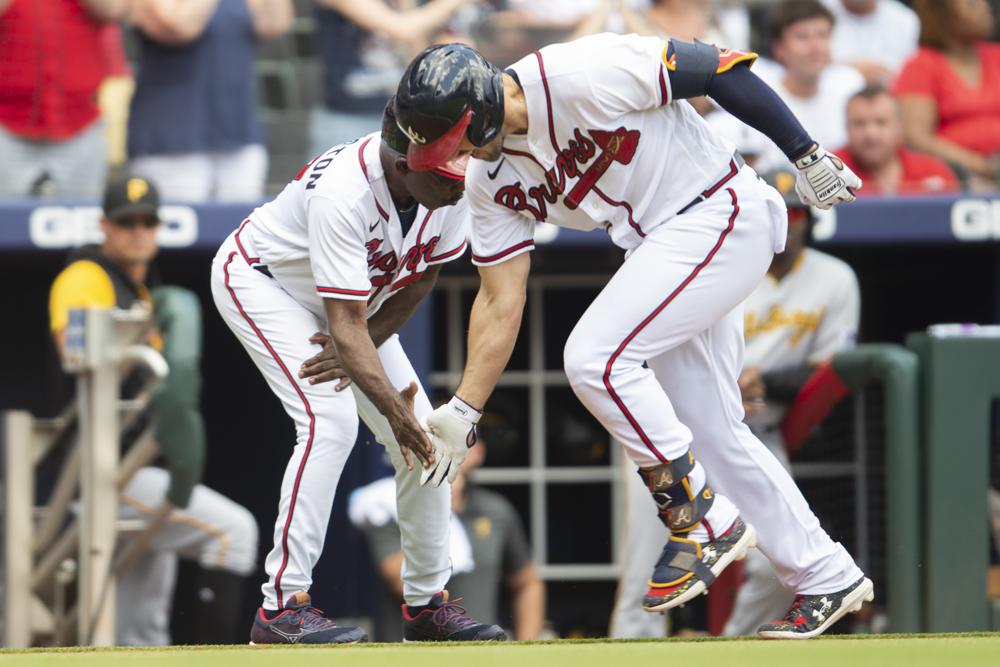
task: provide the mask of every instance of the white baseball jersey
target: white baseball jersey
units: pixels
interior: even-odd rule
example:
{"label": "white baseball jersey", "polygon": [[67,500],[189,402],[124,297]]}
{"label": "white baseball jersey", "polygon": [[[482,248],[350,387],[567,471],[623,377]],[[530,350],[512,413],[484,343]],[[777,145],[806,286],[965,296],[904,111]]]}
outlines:
{"label": "white baseball jersey", "polygon": [[[837,353],[854,345],[860,318],[860,295],[857,279],[852,269],[842,260],[810,248],[805,248],[789,274],[779,281],[768,274],[744,303],[745,367],[757,366],[764,372],[806,364],[818,364],[828,360]],[[769,401],[763,410],[746,420],[769,448],[783,450],[784,442],[777,428],[784,415],[787,406]]]}
{"label": "white baseball jersey", "polygon": [[474,222],[472,233],[473,261],[478,265],[491,265],[533,248],[533,224],[543,221],[580,230],[606,229],[615,245],[627,250],[635,249],[645,237],[732,169],[734,146],[713,133],[686,100],[672,100],[663,39],[631,35],[601,34],[546,47],[520,60],[511,67],[524,91],[529,121],[527,134],[506,136],[502,158],[491,163],[471,159],[467,177],[467,190]]}
{"label": "white baseball jersey", "polygon": [[294,298],[318,316],[325,319],[322,297],[368,301],[367,314],[370,318],[393,293],[419,279],[429,266],[458,258],[467,246],[468,218],[465,202],[431,211],[420,207],[412,227],[403,234],[379,158],[380,133],[371,134],[353,142],[333,147],[305,166],[276,198],[253,211],[237,238],[249,261],[257,259]]}
{"label": "white baseball jersey", "polygon": [[820,363],[829,359],[836,353],[853,346],[856,338],[860,314],[860,297],[857,279],[852,269],[844,261],[814,249],[805,248],[789,274],[779,281],[768,275],[757,287],[744,304],[745,366],[758,366],[765,372],[785,367]]}
{"label": "white baseball jersey", "polygon": [[[357,435],[359,416],[387,450],[394,467],[404,559],[404,597],[410,605],[422,605],[445,586],[452,572],[449,558],[450,486],[420,486],[420,466],[408,471],[388,421],[357,387],[338,393],[331,383],[312,384],[294,372],[320,349],[309,338],[327,323],[323,298],[366,301],[369,318],[397,291],[420,278],[429,266],[460,257],[466,246],[467,216],[465,204],[429,211],[419,207],[408,231],[404,231],[391,198],[379,156],[381,137],[376,133],[330,149],[309,163],[275,200],[258,208],[221,246],[213,263],[211,285],[217,308],[295,424],[296,436],[282,482],[271,550],[264,563],[269,580],[262,586],[265,609],[278,610],[297,592],[310,590],[313,568],[321,555],[338,482]],[[417,383],[414,413],[418,419],[432,412],[431,404],[396,335],[377,348],[388,381],[398,389]],[[257,269],[265,265],[271,277]]]}

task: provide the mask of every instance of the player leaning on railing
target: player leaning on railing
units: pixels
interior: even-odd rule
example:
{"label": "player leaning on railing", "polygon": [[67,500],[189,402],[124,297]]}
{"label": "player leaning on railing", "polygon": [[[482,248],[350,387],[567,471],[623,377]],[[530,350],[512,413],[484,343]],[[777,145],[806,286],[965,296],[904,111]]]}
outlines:
{"label": "player leaning on railing", "polygon": [[649,488],[669,535],[642,606],[652,612],[682,605],[706,589],[726,566],[758,542],[787,587],[801,594],[784,620],[759,628],[760,637],[809,638],[873,597],[872,586],[844,548],[826,534],[787,472],[743,423],[738,381],[743,347],[741,303],[765,274],[774,253],[784,246],[787,220],[782,197],[759,179],[726,140],[714,135],[685,99],[707,94],[730,113],[769,136],[798,167],[797,190],[804,202],[824,208],[852,199],[860,181],[838,158],[817,145],[774,92],[748,69],[756,55],[673,40],[603,34],[541,49],[501,72],[469,47],[448,44],[423,51],[408,67],[396,95],[397,119],[412,141],[407,156],[411,169],[429,169],[471,153],[467,177],[474,260],[482,281],[472,309],[466,368],[453,400],[425,418],[433,437],[437,468],[424,475],[438,481],[463,460],[474,424],[509,359],[520,326],[536,221],[585,230],[604,229],[627,254],[624,263],[581,318],[565,345],[565,371],[577,396],[623,446]]}

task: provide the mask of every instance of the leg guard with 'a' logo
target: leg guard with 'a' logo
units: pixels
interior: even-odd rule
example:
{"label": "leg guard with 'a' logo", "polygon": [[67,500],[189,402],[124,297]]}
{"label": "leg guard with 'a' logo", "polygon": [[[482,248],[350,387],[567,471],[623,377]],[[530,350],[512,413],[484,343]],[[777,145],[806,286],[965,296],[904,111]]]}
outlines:
{"label": "leg guard with 'a' logo", "polygon": [[637,471],[644,481],[658,507],[660,519],[672,533],[687,533],[695,529],[706,515],[714,502],[714,494],[708,485],[697,491],[693,489],[689,477],[695,466],[694,456],[689,450],[683,457],[651,468],[641,468]]}

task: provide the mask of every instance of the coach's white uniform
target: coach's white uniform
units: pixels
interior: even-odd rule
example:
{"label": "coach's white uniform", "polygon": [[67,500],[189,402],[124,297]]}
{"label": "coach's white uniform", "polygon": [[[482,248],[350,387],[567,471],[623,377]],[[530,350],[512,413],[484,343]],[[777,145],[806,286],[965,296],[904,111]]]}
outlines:
{"label": "coach's white uniform", "polygon": [[[280,609],[291,594],[310,589],[312,570],[321,553],[337,482],[356,438],[359,415],[387,449],[396,471],[397,497],[402,538],[404,595],[408,604],[421,605],[444,587],[450,575],[449,544],[450,487],[420,487],[420,465],[408,472],[388,422],[359,390],[334,392],[334,383],[311,385],[296,374],[301,363],[319,351],[308,339],[315,332],[328,330],[323,299],[332,298],[367,301],[369,318],[398,290],[419,279],[427,267],[459,257],[466,247],[467,215],[465,204],[429,211],[421,207],[410,230],[404,236],[379,158],[380,137],[378,133],[332,148],[305,167],[275,200],[258,208],[222,245],[211,267],[213,295],[218,308],[296,424],[297,441],[283,479],[273,547],[265,562],[269,580],[263,587],[265,609]],[[378,348],[388,379],[400,390],[418,379],[395,335]],[[418,419],[432,410],[423,389],[416,395],[415,410]],[[266,267],[272,278],[254,267]]]}
{"label": "coach's white uniform", "polygon": [[[502,159],[491,163],[472,160],[466,179],[472,224],[473,261],[479,265],[494,265],[533,248],[533,228],[537,220],[583,230],[604,230],[627,253],[625,262],[581,318],[565,345],[566,374],[578,397],[624,447],[634,463],[647,468],[678,458],[691,448],[719,495],[698,532],[724,531],[737,516],[729,497],[758,532],[760,548],[772,559],[785,585],[802,593],[827,593],[845,588],[862,576],[849,554],[825,533],[786,471],[742,422],[743,412],[736,380],[743,362],[742,302],[765,274],[773,253],[784,248],[787,212],[779,195],[734,157],[732,145],[715,136],[687,102],[672,100],[662,39],[604,34],[544,48],[511,66],[525,92],[529,122],[528,134],[507,136]],[[696,466],[690,485],[699,490],[706,474]]]}

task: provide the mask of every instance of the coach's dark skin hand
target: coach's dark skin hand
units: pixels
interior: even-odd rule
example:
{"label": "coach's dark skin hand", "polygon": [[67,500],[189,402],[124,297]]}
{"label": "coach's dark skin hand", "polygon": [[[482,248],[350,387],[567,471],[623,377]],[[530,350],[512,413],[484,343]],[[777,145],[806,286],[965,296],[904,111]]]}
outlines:
{"label": "coach's dark skin hand", "polygon": [[385,415],[396,438],[405,461],[407,462],[408,468],[412,470],[412,465],[409,452],[413,451],[424,465],[429,468],[434,461],[433,450],[427,434],[416,419],[414,410],[415,398],[418,388],[416,382],[411,382],[408,387],[399,392],[404,408],[400,411]]}
{"label": "coach's dark skin hand", "polygon": [[298,374],[300,378],[308,378],[309,384],[316,384],[340,380],[334,389],[339,392],[348,387],[352,381],[341,363],[331,336],[316,331],[309,339],[310,343],[322,346],[321,351],[301,364]]}
{"label": "coach's dark skin hand", "polygon": [[414,397],[417,391],[417,383],[412,383],[404,390],[398,391],[388,379],[369,331],[365,313],[366,301],[325,298],[324,303],[334,348],[345,373],[388,421],[409,469],[413,468],[410,452],[414,453],[426,468],[434,464],[434,450],[428,435],[421,429],[414,412]]}

